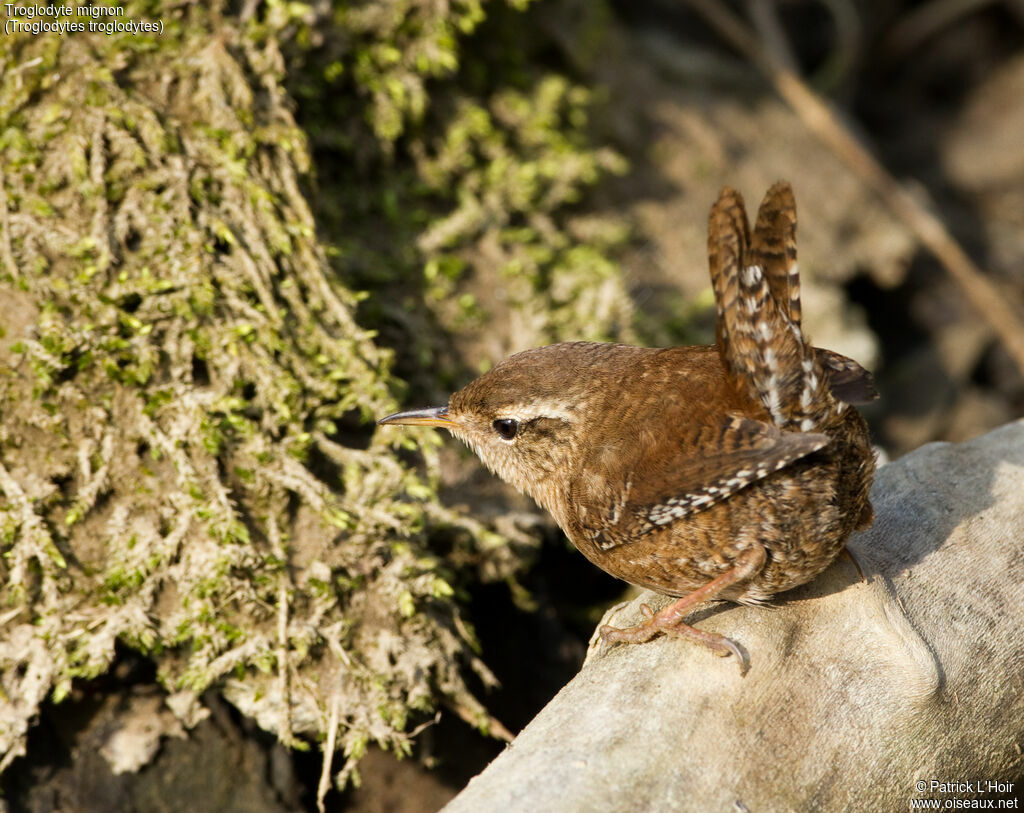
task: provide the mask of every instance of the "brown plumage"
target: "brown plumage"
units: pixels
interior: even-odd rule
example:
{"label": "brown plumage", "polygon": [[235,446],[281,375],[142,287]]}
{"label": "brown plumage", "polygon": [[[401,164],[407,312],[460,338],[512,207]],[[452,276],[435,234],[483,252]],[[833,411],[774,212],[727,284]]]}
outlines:
{"label": "brown plumage", "polygon": [[563,343],[515,354],[453,395],[446,407],[395,414],[381,422],[441,425],[468,443],[490,469],[544,506],[586,558],[619,579],[682,599],[628,631],[602,627],[605,641],[642,642],[661,632],[685,636],[746,662],[733,641],[687,626],[682,619],[695,604],[714,597],[754,603],[809,581],[835,559],[853,530],[869,526],[873,516],[868,496],[875,465],[865,422],[852,405],[875,397],[869,374],[853,360],[813,346],[803,337],[795,236],[796,216],[791,187],[780,181],[766,195],[751,235],[740,194],[725,188],[709,215],[709,260],[717,307],[716,346],[655,349],[599,343]]}

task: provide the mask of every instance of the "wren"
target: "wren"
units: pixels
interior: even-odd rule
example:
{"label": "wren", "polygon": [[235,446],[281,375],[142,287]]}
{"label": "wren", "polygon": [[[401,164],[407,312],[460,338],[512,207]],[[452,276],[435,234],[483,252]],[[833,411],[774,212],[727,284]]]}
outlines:
{"label": "wren", "polygon": [[752,604],[808,582],[838,557],[852,531],[869,527],[874,517],[869,495],[875,464],[866,423],[853,405],[876,398],[870,374],[854,360],[813,346],[802,331],[794,197],[788,182],[777,182],[766,194],[751,234],[741,195],[725,187],[710,212],[708,245],[710,272],[716,303],[716,345],[660,349],[587,342],[560,343],[515,354],[450,397],[447,406],[396,413],[378,423],[441,426],[468,444],[491,471],[545,507],[577,548],[595,565],[626,582],[680,599],[655,614],[645,607],[646,621],[627,629],[601,627],[604,642],[643,642],[661,633],[689,638],[723,655],[734,654],[745,673],[746,655],[728,638],[687,625],[683,619],[695,605],[714,598]]}

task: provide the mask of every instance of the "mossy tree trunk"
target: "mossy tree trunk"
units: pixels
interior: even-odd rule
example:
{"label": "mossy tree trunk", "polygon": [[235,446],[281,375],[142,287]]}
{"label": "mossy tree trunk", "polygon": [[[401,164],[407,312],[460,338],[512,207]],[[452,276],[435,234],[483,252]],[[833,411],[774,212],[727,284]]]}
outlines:
{"label": "mossy tree trunk", "polygon": [[[628,305],[607,252],[623,235],[616,223],[564,212],[586,186],[619,163],[610,152],[588,148],[583,134],[586,93],[557,75],[473,92],[460,80],[460,44],[485,17],[477,2],[454,3],[447,11],[396,1],[352,8],[250,3],[239,11],[193,4],[129,3],[121,19],[157,21],[160,33],[17,34],[0,40],[0,312],[6,337],[0,348],[0,619],[0,771],[22,752],[25,734],[42,701],[108,669],[119,641],[154,658],[172,710],[188,724],[204,715],[198,695],[213,686],[288,744],[313,736],[344,752],[346,778],[370,740],[406,753],[411,722],[443,701],[486,729],[491,719],[465,686],[467,667],[489,681],[455,592],[475,569],[504,580],[516,571],[508,540],[439,504],[436,497],[436,442],[429,433],[376,434],[370,421],[396,407],[390,354],[355,317],[362,287],[378,302],[364,311],[375,327],[403,311],[444,331],[472,331],[486,321],[478,293],[498,279],[515,294],[505,306],[520,329],[512,343],[613,335],[628,324]],[[323,243],[307,197],[314,176],[306,132],[295,123],[295,93],[306,110],[346,111],[336,127],[308,112],[328,158],[352,173],[321,184],[320,212],[332,228],[333,247]],[[431,550],[430,535],[446,528],[472,556],[444,557]],[[396,283],[420,297],[410,306],[387,305],[387,290]],[[358,197],[362,212],[340,208]],[[434,338],[417,349],[428,360]]]}

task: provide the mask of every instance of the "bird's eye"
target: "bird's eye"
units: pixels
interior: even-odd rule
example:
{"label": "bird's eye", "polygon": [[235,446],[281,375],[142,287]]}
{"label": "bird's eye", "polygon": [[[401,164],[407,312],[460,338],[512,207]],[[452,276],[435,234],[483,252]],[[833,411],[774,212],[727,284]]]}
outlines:
{"label": "bird's eye", "polygon": [[512,440],[517,434],[520,425],[518,421],[514,419],[498,419],[493,422],[492,426],[499,435],[501,437],[506,440]]}

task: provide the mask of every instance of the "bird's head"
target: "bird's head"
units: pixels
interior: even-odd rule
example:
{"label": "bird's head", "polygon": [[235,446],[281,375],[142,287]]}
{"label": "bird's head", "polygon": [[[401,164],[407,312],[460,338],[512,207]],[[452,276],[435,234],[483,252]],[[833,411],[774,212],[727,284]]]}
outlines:
{"label": "bird's head", "polygon": [[444,428],[465,442],[491,471],[521,491],[528,494],[556,514],[556,502],[572,474],[573,462],[579,460],[582,441],[588,426],[594,423],[593,411],[602,407],[594,402],[594,394],[606,390],[594,386],[596,377],[607,378],[614,345],[578,342],[558,344],[522,352],[508,358],[451,396],[447,405],[395,413],[377,422],[384,425],[424,425]]}

